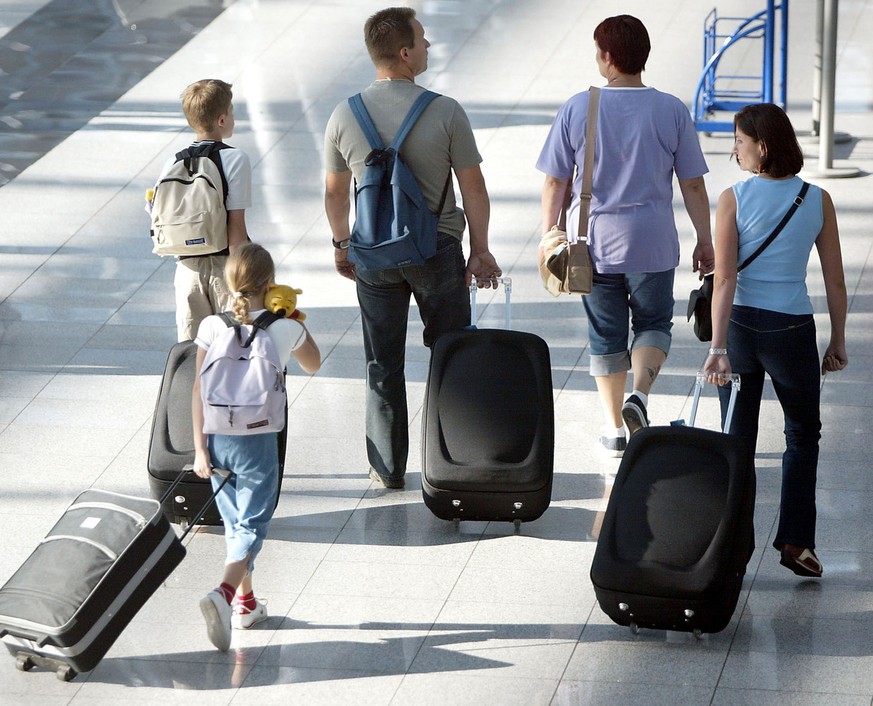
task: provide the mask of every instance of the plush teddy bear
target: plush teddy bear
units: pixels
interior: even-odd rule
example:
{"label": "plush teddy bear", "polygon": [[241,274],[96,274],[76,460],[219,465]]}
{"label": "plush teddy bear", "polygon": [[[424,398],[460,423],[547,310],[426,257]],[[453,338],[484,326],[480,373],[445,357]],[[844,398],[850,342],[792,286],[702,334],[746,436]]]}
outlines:
{"label": "plush teddy bear", "polygon": [[270,311],[282,315],[286,318],[302,321],[306,319],[306,314],[296,308],[297,300],[297,295],[302,294],[302,290],[293,288],[286,285],[273,285],[268,290],[265,296],[265,307]]}

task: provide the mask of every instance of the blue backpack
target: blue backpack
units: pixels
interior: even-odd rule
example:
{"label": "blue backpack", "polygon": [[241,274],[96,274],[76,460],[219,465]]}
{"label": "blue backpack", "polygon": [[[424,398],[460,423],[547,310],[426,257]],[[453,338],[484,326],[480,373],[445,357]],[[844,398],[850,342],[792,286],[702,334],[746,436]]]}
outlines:
{"label": "blue backpack", "polygon": [[422,264],[436,253],[437,227],[451,179],[450,170],[437,213],[431,212],[414,175],[399,155],[400,146],[424,110],[439,94],[426,90],[414,103],[389,147],[384,146],[359,94],[348,98],[351,108],[372,149],[365,161],[365,172],[355,191],[355,221],[349,245],[349,259],[357,266],[366,270],[394,269],[406,266]]}

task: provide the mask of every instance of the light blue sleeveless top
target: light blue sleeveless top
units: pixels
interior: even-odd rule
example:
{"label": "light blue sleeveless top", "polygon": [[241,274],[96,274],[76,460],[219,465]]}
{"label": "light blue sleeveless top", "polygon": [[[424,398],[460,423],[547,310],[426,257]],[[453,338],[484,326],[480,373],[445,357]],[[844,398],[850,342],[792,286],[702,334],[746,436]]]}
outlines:
{"label": "light blue sleeveless top", "polygon": [[[822,196],[821,189],[812,185],[803,202],[783,229],[761,255],[738,275],[737,288],[733,304],[792,314],[814,313],[806,287],[807,264],[811,250],[823,226]],[[799,177],[783,180],[774,180],[756,176],[732,186],[738,204],[736,221],[739,235],[738,265],[756,251],[782,219],[801,189],[802,181]]]}

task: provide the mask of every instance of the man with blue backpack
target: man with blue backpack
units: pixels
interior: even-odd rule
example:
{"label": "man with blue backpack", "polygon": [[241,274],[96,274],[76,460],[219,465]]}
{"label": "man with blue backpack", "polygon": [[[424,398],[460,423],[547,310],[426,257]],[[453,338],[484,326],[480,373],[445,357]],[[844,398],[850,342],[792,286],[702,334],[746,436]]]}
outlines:
{"label": "man with blue backpack", "polygon": [[[488,246],[490,202],[480,167],[481,159],[467,115],[454,98],[436,95],[415,84],[415,77],[427,69],[429,43],[411,7],[382,9],[367,20],[364,30],[366,46],[376,69],[376,80],[364,91],[337,106],[328,123],[325,136],[325,210],[331,228],[337,273],[355,281],[361,313],[367,368],[366,415],[367,448],[371,479],[387,488],[403,488],[408,454],[408,416],[404,373],[407,324],[410,297],[414,295],[424,327],[424,344],[429,348],[440,334],[466,327],[471,319],[468,286],[473,276],[482,281],[503,274]],[[470,252],[465,264],[461,240],[466,225],[469,229]],[[355,187],[355,223],[350,229],[351,189],[353,178]],[[452,173],[458,181],[464,209],[456,205]]]}

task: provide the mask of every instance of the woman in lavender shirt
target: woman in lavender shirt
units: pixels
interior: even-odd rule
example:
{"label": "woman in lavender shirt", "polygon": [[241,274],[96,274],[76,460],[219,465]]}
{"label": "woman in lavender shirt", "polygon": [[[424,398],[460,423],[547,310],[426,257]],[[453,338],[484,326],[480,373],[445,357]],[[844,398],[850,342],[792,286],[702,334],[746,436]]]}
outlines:
{"label": "woman in lavender shirt", "polygon": [[[688,109],[678,98],[644,85],[641,78],[650,49],[649,35],[640,20],[626,14],[604,20],[595,30],[595,59],[606,84],[601,90],[596,137],[591,208],[588,229],[589,244],[595,270],[593,290],[583,301],[589,323],[590,373],[595,377],[605,417],[605,427],[599,442],[610,455],[621,456],[626,446],[625,423],[630,434],[648,424],[648,395],[670,349],[673,308],[673,277],[679,262],[679,239],[672,208],[674,173],[677,178],[685,207],[697,236],[692,255],[692,269],[702,276],[712,271],[714,261],[710,222],[710,207],[703,176],[708,171]],[[542,194],[542,215],[544,232],[556,224],[569,189],[572,193],[567,216],[568,238],[576,240],[589,91],[572,96],[559,110],[536,165],[546,176]],[[632,393],[625,399],[628,371],[632,372]]]}

